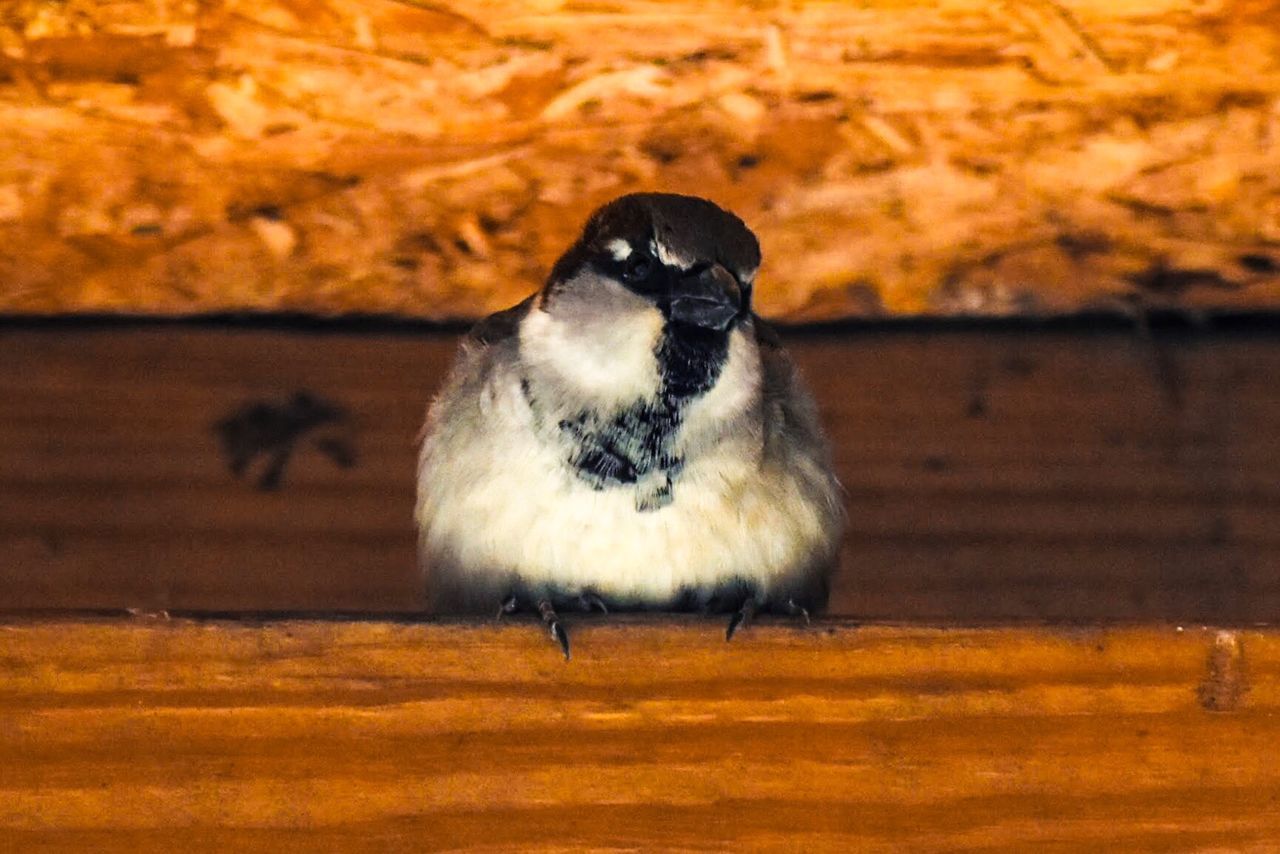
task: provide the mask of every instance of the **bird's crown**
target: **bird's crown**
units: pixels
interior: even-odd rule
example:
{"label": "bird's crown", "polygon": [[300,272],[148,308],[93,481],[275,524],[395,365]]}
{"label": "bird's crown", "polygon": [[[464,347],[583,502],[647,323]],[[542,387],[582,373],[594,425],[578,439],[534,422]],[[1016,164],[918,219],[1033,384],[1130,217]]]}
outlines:
{"label": "bird's crown", "polygon": [[702,265],[718,264],[728,271],[745,287],[750,285],[760,264],[761,254],[757,238],[740,218],[704,198],[666,193],[636,193],[622,196],[596,210],[587,221],[580,239],[557,266],[559,273],[570,273],[568,268],[594,257],[609,258],[625,266],[630,259],[649,258],[675,271],[686,271]]}

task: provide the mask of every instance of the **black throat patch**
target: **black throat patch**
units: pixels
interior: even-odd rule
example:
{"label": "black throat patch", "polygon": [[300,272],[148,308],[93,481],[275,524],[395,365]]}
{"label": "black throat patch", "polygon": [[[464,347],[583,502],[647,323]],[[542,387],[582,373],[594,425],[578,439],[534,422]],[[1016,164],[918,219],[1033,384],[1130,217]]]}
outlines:
{"label": "black throat patch", "polygon": [[656,352],[662,386],[654,398],[639,400],[624,409],[604,414],[587,408],[557,423],[561,434],[569,440],[570,449],[567,461],[579,478],[596,490],[635,486],[637,511],[656,510],[674,501],[674,487],[685,462],[673,449],[687,406],[716,385],[728,357],[728,331],[708,330],[668,321]]}

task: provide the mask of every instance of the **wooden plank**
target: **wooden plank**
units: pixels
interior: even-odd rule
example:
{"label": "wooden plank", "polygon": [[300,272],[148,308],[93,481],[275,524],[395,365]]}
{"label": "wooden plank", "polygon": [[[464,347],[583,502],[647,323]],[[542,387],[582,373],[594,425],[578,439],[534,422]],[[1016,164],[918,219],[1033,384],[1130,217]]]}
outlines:
{"label": "wooden plank", "polygon": [[437,319],[470,317],[504,307],[538,284],[593,207],[623,192],[652,189],[703,194],[735,209],[760,233],[766,258],[757,297],[766,314],[798,321],[875,315],[1036,314],[1149,306],[1248,309],[1280,307],[1280,150],[1278,0],[884,0],[866,3],[618,0],[605,4],[367,0],[204,0],[198,4],[118,0],[107,4],[16,3],[0,29],[0,310],[8,312],[374,311]]}
{"label": "wooden plank", "polygon": [[20,851],[230,850],[245,851],[631,848],[773,850],[1273,850],[1280,845],[1280,771],[1271,748],[1280,738],[1280,641],[1276,633],[1150,627],[1116,630],[861,628],[826,622],[809,630],[757,624],[728,646],[715,623],[690,621],[588,623],[578,630],[578,653],[568,665],[531,623],[505,625],[288,622],[275,624],[70,622],[0,625],[0,847]]}
{"label": "wooden plank", "polygon": [[[1273,333],[1209,333],[1144,340],[1120,331],[869,330],[791,335],[790,347],[821,402],[847,496],[850,523],[832,612],[877,619],[1009,620],[1177,620],[1243,624],[1274,621],[1280,605],[1280,343]],[[415,432],[457,342],[453,335],[405,331],[382,334],[193,326],[23,328],[10,325],[0,335],[0,540],[0,610],[66,608],[214,611],[303,611],[412,612],[422,607],[412,524]],[[356,454],[352,467],[339,466],[303,436],[276,492],[257,489],[262,459],[241,478],[231,473],[213,424],[249,403],[284,404],[304,389],[347,412],[340,430]]]}

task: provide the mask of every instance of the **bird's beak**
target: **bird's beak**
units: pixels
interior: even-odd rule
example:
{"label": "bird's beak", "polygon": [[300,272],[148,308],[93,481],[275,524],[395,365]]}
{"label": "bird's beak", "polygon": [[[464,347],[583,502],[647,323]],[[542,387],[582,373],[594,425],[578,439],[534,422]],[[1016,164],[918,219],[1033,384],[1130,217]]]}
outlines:
{"label": "bird's beak", "polygon": [[673,283],[670,298],[670,315],[674,320],[704,328],[722,331],[728,328],[742,308],[742,291],[734,276],[720,264],[713,264],[696,272],[680,277]]}

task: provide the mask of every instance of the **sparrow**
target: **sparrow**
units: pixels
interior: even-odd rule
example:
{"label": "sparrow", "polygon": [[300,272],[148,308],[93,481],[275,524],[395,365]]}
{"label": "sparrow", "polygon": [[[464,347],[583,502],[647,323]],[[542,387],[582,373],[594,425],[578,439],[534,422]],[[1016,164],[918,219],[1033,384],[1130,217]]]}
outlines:
{"label": "sparrow", "polygon": [[618,198],[591,214],[578,240],[556,262],[542,289],[519,304],[482,320],[465,338],[442,389],[430,404],[421,437],[416,512],[429,605],[435,613],[535,612],[568,659],[571,643],[560,611],[696,611],[729,615],[726,639],[759,611],[807,618],[825,605],[844,523],[841,495],[815,405],[773,332],[752,310],[752,292],[761,257],[758,240],[739,217],[700,197],[640,192]]}

